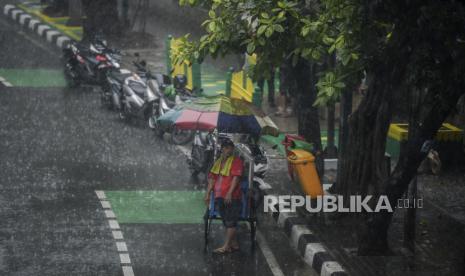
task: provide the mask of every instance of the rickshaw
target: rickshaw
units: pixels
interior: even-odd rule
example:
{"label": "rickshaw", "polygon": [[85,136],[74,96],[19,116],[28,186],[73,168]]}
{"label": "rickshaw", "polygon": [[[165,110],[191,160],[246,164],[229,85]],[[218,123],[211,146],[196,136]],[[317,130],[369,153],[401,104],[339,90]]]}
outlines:
{"label": "rickshaw", "polygon": [[[235,152],[244,162],[245,170],[240,182],[240,188],[242,192],[242,207],[239,221],[248,223],[250,231],[251,248],[253,251],[255,247],[257,219],[256,210],[258,206],[257,199],[258,187],[254,187],[254,157],[249,152],[244,144],[236,144]],[[216,208],[214,196],[212,190],[210,198],[210,201],[206,209],[204,216],[204,240],[205,250],[207,250],[209,239],[209,235],[211,231],[211,225],[214,220],[222,220],[218,209]]]}
{"label": "rickshaw", "polygon": [[[230,98],[222,95],[211,97],[205,97],[197,98],[179,105],[173,112],[167,113],[157,119],[157,122],[182,129],[189,130],[194,130],[198,133],[200,132],[238,134],[248,134],[257,137],[260,135],[267,134],[278,136],[279,131],[277,127],[269,117],[260,109],[255,106],[251,103],[241,99]],[[242,202],[242,209],[240,221],[248,222],[250,226],[252,249],[255,245],[255,236],[257,220],[256,215],[256,208],[259,197],[259,189],[254,188],[254,178],[260,177],[260,169],[263,177],[263,171],[268,168],[255,158],[246,144],[236,144],[237,154],[242,157],[247,167],[245,175],[241,178]],[[205,249],[207,248],[209,235],[212,221],[220,218],[219,211],[215,209],[214,196],[210,196],[211,200],[204,215],[205,227]],[[215,156],[217,151],[213,146],[214,151],[213,156]],[[257,170],[255,170],[255,163],[257,163]],[[202,166],[202,168],[208,168],[209,166]]]}

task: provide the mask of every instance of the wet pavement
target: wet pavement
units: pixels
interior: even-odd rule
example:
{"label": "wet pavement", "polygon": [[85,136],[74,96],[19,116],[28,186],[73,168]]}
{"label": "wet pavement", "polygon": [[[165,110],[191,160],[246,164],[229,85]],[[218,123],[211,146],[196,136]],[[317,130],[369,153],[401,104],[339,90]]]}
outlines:
{"label": "wet pavement", "polygon": [[[96,88],[89,87],[68,89],[59,83],[52,83],[61,73],[60,52],[5,19],[0,17],[0,72],[14,72],[18,79],[11,88],[0,84],[0,226],[0,275],[124,275],[232,275],[313,275],[314,273],[290,247],[288,239],[268,216],[261,216],[259,230],[263,238],[256,251],[251,251],[248,230],[242,226],[240,233],[241,251],[225,256],[216,256],[203,251],[203,227],[198,197],[204,187],[191,179],[183,153],[168,142],[157,140],[144,123],[136,120],[122,122],[116,114],[102,108]],[[214,224],[211,236],[212,247],[221,245],[223,232],[220,224]],[[31,70],[41,71],[46,85],[39,81],[31,81]],[[170,204],[179,211],[170,213],[159,206]],[[270,266],[279,268],[282,274],[277,274]],[[191,217],[182,216],[186,212],[193,212]],[[266,256],[276,256],[275,263]],[[55,74],[43,74],[45,69]],[[166,204],[160,204],[159,200],[165,200]]]}

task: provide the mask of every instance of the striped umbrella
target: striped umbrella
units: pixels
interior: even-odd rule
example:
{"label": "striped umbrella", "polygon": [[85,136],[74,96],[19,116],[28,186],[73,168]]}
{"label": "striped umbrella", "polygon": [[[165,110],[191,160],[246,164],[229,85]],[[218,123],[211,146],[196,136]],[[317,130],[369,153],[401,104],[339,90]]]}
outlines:
{"label": "striped umbrella", "polygon": [[158,118],[158,122],[162,127],[175,126],[179,129],[209,131],[216,128],[219,132],[226,133],[246,133],[258,135],[262,135],[267,134],[277,136],[280,132],[274,123],[263,111],[247,101],[227,97],[223,95],[218,96],[197,98],[189,102],[182,103],[172,110],[163,115]]}

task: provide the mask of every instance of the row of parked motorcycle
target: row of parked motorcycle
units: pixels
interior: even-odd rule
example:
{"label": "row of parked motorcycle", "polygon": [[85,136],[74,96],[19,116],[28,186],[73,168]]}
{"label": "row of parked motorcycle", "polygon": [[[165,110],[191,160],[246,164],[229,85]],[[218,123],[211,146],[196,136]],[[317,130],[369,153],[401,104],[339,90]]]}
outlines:
{"label": "row of parked motorcycle", "polygon": [[[135,54],[133,63],[135,70],[122,69],[120,64],[122,57],[121,51],[108,47],[106,40],[97,36],[90,40],[70,43],[68,47],[63,48],[64,73],[67,84],[70,88],[75,88],[81,85],[95,85],[99,87],[101,102],[103,106],[110,110],[116,111],[122,120],[126,120],[130,118],[139,118],[145,121],[149,128],[153,130],[158,138],[162,138],[166,132],[171,133],[171,142],[175,144],[186,144],[192,141],[191,155],[188,160],[193,177],[201,173],[205,176],[219,152],[220,139],[230,139],[232,135],[213,132],[203,132],[196,130],[179,130],[175,126],[163,127],[158,123],[158,118],[184,102],[193,100],[196,95],[186,88],[187,80],[184,75],[177,75],[173,77],[160,73],[154,73],[149,70],[145,61],[140,59],[139,54]],[[256,185],[262,184],[269,164],[264,148],[258,145],[256,139],[245,134],[240,139],[241,144],[245,146],[254,158],[254,181]]]}

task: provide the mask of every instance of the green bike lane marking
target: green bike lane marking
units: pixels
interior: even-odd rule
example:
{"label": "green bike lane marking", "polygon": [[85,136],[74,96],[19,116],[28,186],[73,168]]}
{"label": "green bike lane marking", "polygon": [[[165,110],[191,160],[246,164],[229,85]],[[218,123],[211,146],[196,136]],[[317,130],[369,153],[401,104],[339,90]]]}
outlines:
{"label": "green bike lane marking", "polygon": [[204,201],[204,197],[205,193],[200,191],[167,191],[105,191],[106,196],[110,203],[119,223],[131,223],[174,224],[199,224],[203,223],[203,216],[206,209]]}
{"label": "green bike lane marking", "polygon": [[62,70],[44,69],[8,69],[0,68],[0,75],[10,82],[13,86],[18,87],[34,87],[38,88],[45,87],[65,87],[66,84]]}

